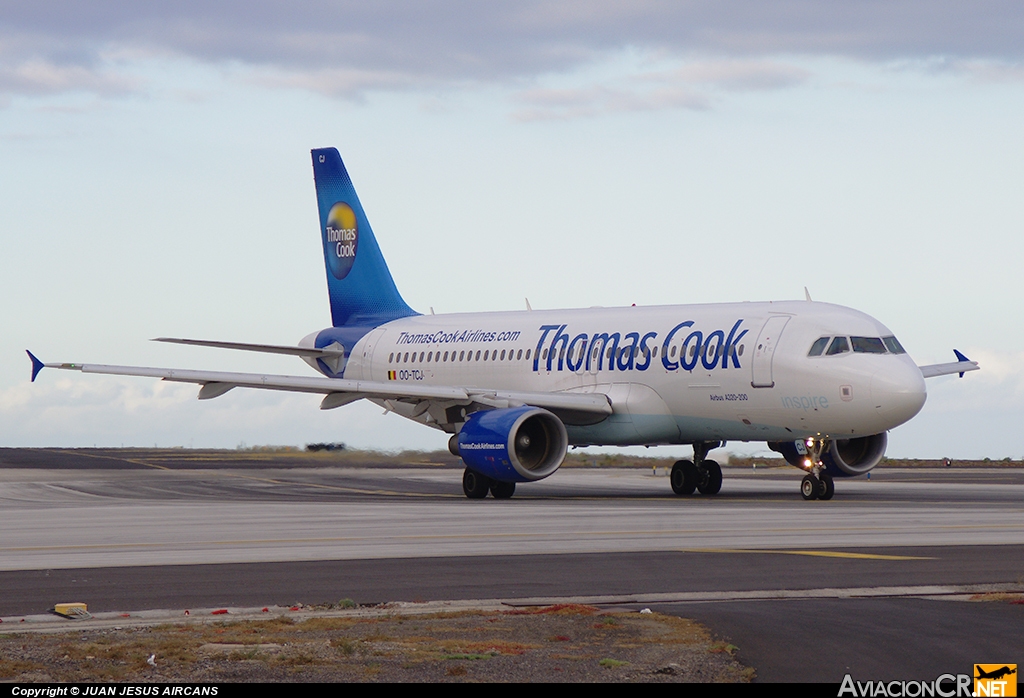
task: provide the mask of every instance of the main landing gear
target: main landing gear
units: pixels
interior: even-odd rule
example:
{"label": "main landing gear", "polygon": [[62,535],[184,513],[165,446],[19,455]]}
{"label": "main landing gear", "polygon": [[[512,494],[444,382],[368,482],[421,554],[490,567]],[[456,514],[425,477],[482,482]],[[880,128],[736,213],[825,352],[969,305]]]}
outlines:
{"label": "main landing gear", "polygon": [[468,468],[464,471],[463,482],[463,487],[466,497],[472,499],[483,499],[490,492],[495,499],[507,499],[512,497],[515,491],[516,482],[503,482],[492,479]]}
{"label": "main landing gear", "polygon": [[829,500],[834,496],[835,489],[833,479],[825,470],[821,455],[829,445],[826,439],[806,439],[807,453],[805,463],[809,468],[809,474],[805,475],[801,483],[801,494],[804,500],[812,500],[816,499]]}
{"label": "main landing gear", "polygon": [[706,459],[707,452],[720,446],[722,442],[701,442],[694,445],[694,461],[685,460],[677,461],[672,468],[670,480],[673,491],[678,495],[691,495],[695,490],[705,495],[714,495],[720,491],[722,483],[722,473],[719,464],[715,461]]}

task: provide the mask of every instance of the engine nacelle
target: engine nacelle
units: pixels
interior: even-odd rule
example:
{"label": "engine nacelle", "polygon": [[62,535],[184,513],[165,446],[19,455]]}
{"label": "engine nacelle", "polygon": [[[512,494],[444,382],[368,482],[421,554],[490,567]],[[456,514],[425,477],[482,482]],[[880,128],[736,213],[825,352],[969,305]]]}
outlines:
{"label": "engine nacelle", "polygon": [[840,476],[858,476],[866,473],[875,467],[881,460],[887,448],[887,431],[875,435],[850,439],[837,439],[833,440],[827,452],[823,454],[822,460],[830,474]]}
{"label": "engine nacelle", "polygon": [[499,409],[476,412],[470,415],[458,435],[458,454],[469,468],[495,480],[506,482],[523,482],[540,480],[554,473],[564,460],[568,447],[568,439],[565,426],[555,415],[541,408],[525,406],[515,408]]}
{"label": "engine nacelle", "polygon": [[[848,439],[833,439],[828,448],[822,455],[822,461],[830,475],[842,477],[863,475],[872,469],[881,461],[887,447],[887,431],[876,435]],[[767,445],[773,450],[780,453],[790,465],[803,468],[806,456],[798,452],[796,442],[771,442]]]}

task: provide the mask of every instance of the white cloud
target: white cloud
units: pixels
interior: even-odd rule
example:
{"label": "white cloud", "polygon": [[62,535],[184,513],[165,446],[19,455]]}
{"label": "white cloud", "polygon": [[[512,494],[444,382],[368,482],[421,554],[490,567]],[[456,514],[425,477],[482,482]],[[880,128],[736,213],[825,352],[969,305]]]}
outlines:
{"label": "white cloud", "polygon": [[651,81],[710,85],[720,89],[732,91],[769,90],[788,88],[805,82],[811,75],[809,71],[800,67],[770,60],[711,59],[688,62],[675,70],[639,76],[643,79]]}
{"label": "white cloud", "polygon": [[[772,60],[748,60],[707,58],[677,62],[665,60],[663,56],[630,56],[629,65],[610,69],[615,74],[592,81],[591,85],[525,89],[516,94],[517,101],[525,105],[513,114],[518,121],[554,120],[596,116],[600,114],[675,109],[705,110],[711,108],[717,93],[784,89],[804,82],[812,75],[806,69]],[[677,65],[651,70],[648,64],[656,62],[663,64],[671,62]]]}
{"label": "white cloud", "polygon": [[0,92],[35,95],[59,93],[73,91],[84,91],[106,96],[117,96],[136,91],[141,87],[141,81],[133,76],[117,73],[109,70],[74,64],[59,64],[44,59],[35,58],[11,65],[0,64]]}

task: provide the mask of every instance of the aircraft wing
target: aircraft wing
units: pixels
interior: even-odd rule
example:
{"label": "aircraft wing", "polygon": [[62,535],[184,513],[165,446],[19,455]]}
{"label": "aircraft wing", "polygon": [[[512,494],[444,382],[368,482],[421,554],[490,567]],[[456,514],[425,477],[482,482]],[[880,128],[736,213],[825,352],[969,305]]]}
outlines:
{"label": "aircraft wing", "polygon": [[950,375],[956,373],[962,378],[965,372],[980,369],[978,362],[970,360],[959,351],[954,349],[954,352],[958,360],[954,362],[921,366],[919,367],[924,378],[927,378],[944,375]]}
{"label": "aircraft wing", "polygon": [[200,384],[199,399],[213,399],[237,387],[321,394],[326,395],[320,407],[328,410],[366,397],[417,403],[444,402],[452,405],[477,403],[486,407],[500,408],[523,405],[545,408],[557,412],[590,414],[599,420],[613,412],[608,396],[602,394],[555,393],[514,391],[446,386],[418,385],[396,382],[361,381],[330,378],[195,370],[70,363],[43,363],[28,351],[33,363],[32,381],[44,367],[100,374],[149,377],[175,382]]}

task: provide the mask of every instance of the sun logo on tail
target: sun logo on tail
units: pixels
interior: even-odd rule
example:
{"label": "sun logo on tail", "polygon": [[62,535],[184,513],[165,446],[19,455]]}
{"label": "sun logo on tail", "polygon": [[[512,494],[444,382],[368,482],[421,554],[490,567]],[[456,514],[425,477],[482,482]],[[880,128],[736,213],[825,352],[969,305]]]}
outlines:
{"label": "sun logo on tail", "polygon": [[333,205],[328,213],[324,235],[324,242],[325,252],[331,272],[336,279],[344,279],[350,272],[355,260],[358,244],[358,230],[356,216],[352,208],[344,202],[338,202]]}

